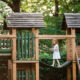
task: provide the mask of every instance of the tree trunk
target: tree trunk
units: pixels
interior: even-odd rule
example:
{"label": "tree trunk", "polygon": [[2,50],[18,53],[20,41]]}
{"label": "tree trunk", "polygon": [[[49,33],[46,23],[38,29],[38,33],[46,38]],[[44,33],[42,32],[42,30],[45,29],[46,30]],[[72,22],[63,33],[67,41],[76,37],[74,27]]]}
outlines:
{"label": "tree trunk", "polygon": [[20,0],[11,0],[13,1],[13,5],[12,10],[15,12],[20,12]]}
{"label": "tree trunk", "polygon": [[12,0],[12,4],[10,1],[6,0],[0,0],[6,3],[14,12],[20,12],[20,4],[21,0]]}
{"label": "tree trunk", "polygon": [[55,16],[58,17],[59,9],[58,4],[58,0],[54,0],[55,2]]}

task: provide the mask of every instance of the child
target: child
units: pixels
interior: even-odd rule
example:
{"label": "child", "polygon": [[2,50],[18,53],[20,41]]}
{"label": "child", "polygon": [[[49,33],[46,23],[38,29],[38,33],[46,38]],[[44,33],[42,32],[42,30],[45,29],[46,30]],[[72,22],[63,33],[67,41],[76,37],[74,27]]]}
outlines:
{"label": "child", "polygon": [[59,50],[58,42],[57,39],[54,39],[53,42],[53,46],[54,44],[53,48],[49,49],[52,51],[53,51],[53,62],[51,66],[55,67],[54,66],[56,60],[58,64],[58,67],[60,67],[60,65],[59,59],[61,58]]}

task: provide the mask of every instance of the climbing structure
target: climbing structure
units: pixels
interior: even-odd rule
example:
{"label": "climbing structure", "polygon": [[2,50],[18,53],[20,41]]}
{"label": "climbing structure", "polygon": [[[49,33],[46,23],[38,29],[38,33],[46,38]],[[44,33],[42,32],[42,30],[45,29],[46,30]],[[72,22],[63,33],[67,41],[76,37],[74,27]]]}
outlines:
{"label": "climbing structure", "polygon": [[[41,14],[37,13],[13,13],[9,14],[9,16],[6,16],[6,19],[4,29],[8,29],[10,33],[7,35],[0,35],[0,38],[2,38],[4,39],[0,41],[3,41],[3,45],[2,43],[0,46],[3,46],[5,48],[6,46],[6,50],[5,51],[10,52],[11,52],[11,54],[12,58],[9,60],[8,61],[8,80],[39,80],[39,52],[38,45],[39,47],[38,40],[38,30],[39,28],[43,28],[44,26],[43,18]],[[0,50],[4,52],[4,50],[3,48]]]}
{"label": "climbing structure", "polygon": [[[4,29],[9,30],[9,33],[5,35],[6,34],[0,34],[0,53],[11,53],[10,56],[10,58],[8,58],[8,71],[7,69],[8,76],[8,80],[39,80],[39,40],[42,39],[48,39],[53,40],[54,38],[62,40],[66,40],[67,52],[67,61],[61,68],[62,72],[63,70],[63,66],[67,65],[66,68],[67,75],[67,80],[76,80],[76,64],[78,61],[78,66],[80,65],[79,63],[79,59],[77,56],[77,61],[76,59],[76,55],[78,56],[79,54],[80,53],[76,54],[76,41],[75,43],[76,34],[74,33],[79,32],[80,21],[79,20],[80,14],[78,14],[68,13],[64,14],[63,23],[63,29],[67,30],[66,31],[66,35],[40,35],[39,32],[39,28],[43,28],[44,27],[44,23],[42,15],[39,13],[12,13],[7,16],[6,15],[6,20],[4,22]],[[71,64],[71,60],[72,62],[72,67],[69,65],[67,64]],[[57,70],[57,68],[53,70],[56,72]],[[58,70],[60,70],[59,68]],[[62,78],[61,80],[63,80]],[[65,68],[64,69],[65,71]],[[60,72],[61,74],[61,71]]]}

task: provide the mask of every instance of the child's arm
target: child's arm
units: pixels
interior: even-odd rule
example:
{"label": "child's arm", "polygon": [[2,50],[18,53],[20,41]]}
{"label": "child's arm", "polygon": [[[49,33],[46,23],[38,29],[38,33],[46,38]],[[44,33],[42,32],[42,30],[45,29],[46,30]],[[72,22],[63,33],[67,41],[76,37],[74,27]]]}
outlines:
{"label": "child's arm", "polygon": [[59,50],[59,46],[57,46],[53,49],[55,50]]}
{"label": "child's arm", "polygon": [[48,50],[53,51],[54,51],[54,48],[51,48]]}

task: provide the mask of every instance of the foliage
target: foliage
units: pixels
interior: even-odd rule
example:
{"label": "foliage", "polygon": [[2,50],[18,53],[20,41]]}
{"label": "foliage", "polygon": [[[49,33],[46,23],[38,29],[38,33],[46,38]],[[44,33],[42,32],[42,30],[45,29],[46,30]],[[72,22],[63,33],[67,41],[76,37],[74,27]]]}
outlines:
{"label": "foliage", "polygon": [[[40,34],[41,34],[56,35],[54,34],[58,35],[62,34],[61,35],[65,34],[65,30],[64,32],[61,28],[62,26],[63,14],[66,13],[80,13],[80,2],[77,0],[58,0],[59,4],[58,5],[59,10],[57,18],[54,14],[56,9],[55,8],[55,3],[54,1],[56,0],[21,0],[20,7],[20,11],[23,12],[38,12],[42,13],[44,18],[45,28],[40,29]],[[52,47],[52,41],[50,40],[40,40],[39,43],[40,50],[39,50],[40,52],[40,54],[39,58],[40,56],[40,61],[44,61],[43,62],[48,64],[51,65],[52,61],[53,60],[48,60],[53,58],[52,57],[52,52],[48,51],[50,50],[48,49]],[[10,11],[7,10],[11,8],[7,8],[6,5],[6,4],[1,1],[0,2],[0,20],[3,20],[4,15],[10,12]],[[66,55],[66,44],[64,43],[67,43],[63,40],[64,41],[60,40],[59,41],[60,53],[62,57],[65,57]],[[47,70],[46,71],[50,69],[46,68],[39,67],[43,69],[43,70]],[[60,60],[61,64],[65,63],[64,62],[64,60]],[[11,3],[12,3],[12,0],[6,0]],[[49,59],[42,60],[44,59],[42,58],[49,58]],[[80,35],[78,34],[77,34],[78,38]]]}
{"label": "foliage", "polygon": [[5,18],[3,18],[7,15],[9,15],[7,14],[13,11],[6,5],[7,4],[1,1],[0,2],[0,30],[2,30],[3,26],[3,22]]}

